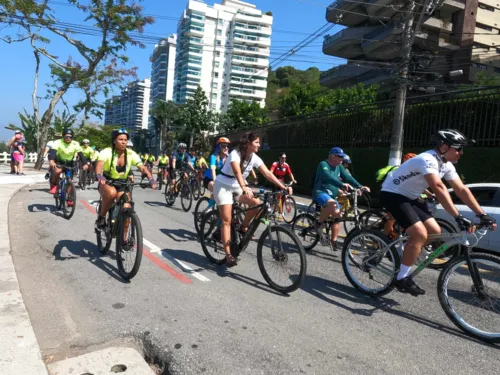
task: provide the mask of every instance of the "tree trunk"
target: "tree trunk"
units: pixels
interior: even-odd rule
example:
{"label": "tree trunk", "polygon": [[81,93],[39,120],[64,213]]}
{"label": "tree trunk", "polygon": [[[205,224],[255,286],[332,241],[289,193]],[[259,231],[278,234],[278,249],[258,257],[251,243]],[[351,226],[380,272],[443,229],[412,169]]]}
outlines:
{"label": "tree trunk", "polygon": [[193,147],[194,139],[194,129],[191,133],[190,137],[189,148],[191,149]]}
{"label": "tree trunk", "polygon": [[40,136],[38,150],[37,160],[35,164],[35,169],[39,171],[42,167],[44,160],[43,156],[45,150],[45,146],[47,142],[47,137],[51,122],[56,106],[61,98],[66,92],[71,85],[71,81],[69,80],[59,89],[52,99],[40,122],[39,127]]}

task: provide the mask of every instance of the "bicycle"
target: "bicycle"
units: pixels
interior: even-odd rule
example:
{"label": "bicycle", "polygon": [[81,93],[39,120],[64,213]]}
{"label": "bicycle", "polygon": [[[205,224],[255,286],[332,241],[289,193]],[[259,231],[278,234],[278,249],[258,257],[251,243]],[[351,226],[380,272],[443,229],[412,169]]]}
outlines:
{"label": "bicycle", "polygon": [[[456,326],[469,335],[488,342],[500,342],[500,288],[497,283],[500,276],[500,258],[491,254],[477,253],[470,252],[489,229],[489,224],[480,224],[475,233],[468,235],[465,231],[435,235],[429,235],[437,240],[444,240],[443,244],[436,249],[413,270],[410,276],[415,277],[435,259],[452,247],[458,244],[463,245],[466,249],[462,255],[454,258],[440,271],[437,288],[439,300],[442,308],[448,317]],[[342,253],[342,264],[344,272],[351,285],[363,293],[372,296],[378,296],[386,294],[391,291],[400,267],[400,257],[396,249],[396,244],[401,244],[409,238],[405,235],[393,241],[382,233],[368,228],[354,230],[345,241]],[[478,325],[470,321],[477,317],[485,322],[490,323],[495,331],[490,331],[480,321]],[[498,267],[494,270],[485,270],[484,274],[480,274],[479,266],[488,267]],[[471,312],[471,306],[475,301],[479,302],[479,311]],[[491,278],[496,278],[496,291],[492,291]],[[351,259],[352,253],[359,257],[355,263]],[[456,303],[451,302],[452,297],[458,298]],[[366,281],[359,280],[364,276]]]}
{"label": "bicycle", "polygon": [[188,171],[188,182],[191,188],[192,196],[193,194],[193,198],[196,202],[204,193],[205,192],[203,189],[203,193],[202,195],[202,191],[200,183],[197,177],[197,172],[195,171]]}
{"label": "bicycle", "polygon": [[[360,215],[360,219],[362,227],[380,230],[384,230],[385,225],[387,221],[393,219],[385,208],[380,209],[371,209],[364,212]],[[451,259],[458,256],[464,252],[463,246],[457,244],[449,248],[432,262],[429,266],[429,268],[436,269],[443,269]],[[446,220],[439,218],[434,218],[440,227],[442,233],[457,233],[457,229],[454,225]],[[393,237],[390,239],[395,239],[404,234],[404,229],[397,223],[394,224]],[[436,200],[432,198],[425,198],[431,214],[436,213]],[[438,248],[442,243],[439,241],[434,241],[426,247],[425,251],[431,252]]]}
{"label": "bicycle", "polygon": [[[310,206],[315,204],[315,209],[314,214],[307,212],[297,215],[292,225],[292,229],[301,241],[306,251],[310,251],[321,241],[321,245],[328,246],[333,250],[333,245],[330,239],[330,234],[331,228],[334,223],[340,222],[344,222],[344,230],[348,233],[355,228],[361,228],[360,213],[358,206],[358,197],[365,191],[362,189],[355,189],[348,193],[349,203],[352,199],[353,204],[348,206],[347,203],[340,207],[340,218],[330,218],[324,222],[319,231],[315,228],[315,224],[321,212],[322,207],[313,202]],[[351,229],[350,225],[351,221],[354,223]]]}
{"label": "bicycle", "polygon": [[162,191],[162,187],[165,176],[165,174],[167,170],[167,166],[165,165],[158,165],[157,179],[158,183],[158,190]]}
{"label": "bicycle", "polygon": [[189,211],[192,205],[193,198],[190,184],[187,176],[187,172],[182,169],[179,172],[179,176],[173,190],[171,184],[171,179],[165,186],[165,192],[164,190],[166,204],[170,207],[174,204],[177,197],[181,194],[181,205],[184,211],[187,212]]}
{"label": "bicycle", "polygon": [[[245,211],[235,203],[233,207],[233,213],[231,225],[231,255],[236,258],[245,250],[261,223],[267,226],[257,242],[257,260],[260,271],[270,287],[279,292],[286,294],[294,291],[300,287],[306,275],[307,263],[303,247],[295,234],[287,228],[277,225],[271,202],[277,193],[261,192],[254,195],[263,198],[263,203],[248,209],[258,209],[258,212],[245,233],[240,232],[241,224],[240,218]],[[221,240],[221,222],[218,210],[211,210],[204,217],[200,226],[200,239],[202,250],[210,262],[221,265],[226,263],[226,255]],[[283,269],[293,263],[294,259],[300,263],[284,276],[282,284],[271,277],[266,265],[268,261],[263,258],[269,254],[269,264],[275,266],[279,269]],[[271,250],[264,252],[264,246]],[[291,243],[284,244],[287,238]]]}
{"label": "bicycle", "polygon": [[[286,192],[282,192],[284,193],[277,195],[275,201],[273,205],[274,209],[274,213],[279,214],[287,224],[293,223],[297,215],[297,208],[295,199],[291,195]],[[292,186],[293,182],[288,183],[290,184],[285,184],[286,188]]]}
{"label": "bicycle", "polygon": [[69,220],[73,215],[75,211],[76,205],[76,192],[75,187],[72,181],[72,175],[74,167],[65,166],[65,165],[56,164],[57,168],[62,169],[58,186],[56,193],[54,195],[56,210],[62,210],[63,217]]}
{"label": "bicycle", "polygon": [[79,185],[81,189],[81,190],[85,190],[87,186],[88,185],[92,185],[94,181],[93,176],[93,168],[91,163],[88,168],[88,170],[84,170],[82,167],[79,171]]}
{"label": "bicycle", "polygon": [[[106,184],[119,185],[124,186],[124,193],[112,206],[107,213],[104,228],[95,228],[98,249],[103,255],[107,253],[111,245],[113,238],[115,238],[115,250],[119,274],[125,279],[130,280],[137,274],[142,260],[143,238],[142,226],[139,218],[134,209],[134,203],[132,199],[132,187],[138,185],[144,188],[147,186],[143,183],[133,183],[127,180],[123,182],[115,180]],[[99,215],[101,209],[102,199],[101,195],[96,212]],[[131,207],[126,209],[124,206],[127,202]],[[135,249],[135,256],[133,254]]]}

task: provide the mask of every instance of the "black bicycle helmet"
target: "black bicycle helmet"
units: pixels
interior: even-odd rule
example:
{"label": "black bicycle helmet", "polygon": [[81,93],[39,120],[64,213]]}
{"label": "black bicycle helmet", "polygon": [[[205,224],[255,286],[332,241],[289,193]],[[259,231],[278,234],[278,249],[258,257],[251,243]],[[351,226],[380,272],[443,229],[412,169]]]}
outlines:
{"label": "black bicycle helmet", "polygon": [[73,130],[69,128],[67,128],[63,130],[62,135],[63,137],[67,135],[75,136],[74,135]]}
{"label": "black bicycle helmet", "polygon": [[446,144],[451,147],[466,147],[469,143],[468,139],[460,132],[456,130],[452,129],[444,129],[442,130],[438,130],[436,137],[437,146],[439,147],[442,144]]}
{"label": "black bicycle helmet", "polygon": [[129,135],[126,129],[122,128],[118,129],[116,129],[112,131],[112,140],[114,141],[118,135],[125,134],[127,136],[127,140],[129,139]]}

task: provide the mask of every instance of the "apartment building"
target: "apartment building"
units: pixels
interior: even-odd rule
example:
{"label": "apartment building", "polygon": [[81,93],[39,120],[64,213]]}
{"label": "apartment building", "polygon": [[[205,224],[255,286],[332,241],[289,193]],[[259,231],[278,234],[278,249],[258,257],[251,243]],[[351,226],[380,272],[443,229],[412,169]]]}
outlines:
{"label": "apartment building", "polygon": [[[413,63],[417,70],[445,76],[448,72],[459,69],[463,70],[463,75],[454,79],[455,82],[465,83],[472,82],[479,70],[493,75],[500,72],[500,49],[495,46],[500,46],[500,1],[492,0],[435,0],[430,2],[435,10],[429,15],[424,16],[420,28],[416,32],[412,51]],[[334,88],[360,83],[369,84],[389,83],[396,78],[394,62],[400,61],[403,32],[403,11],[409,2],[400,0],[370,0],[364,1],[336,0],[327,8],[326,19],[330,21],[347,27],[333,35],[325,37],[323,45],[323,52],[329,55],[344,58],[348,61],[321,74],[320,84]]]}
{"label": "apartment building", "polygon": [[144,80],[131,82],[120,94],[107,101],[105,113],[105,125],[118,125],[127,129],[132,136],[139,130],[148,128],[150,93],[151,82],[149,78]]}
{"label": "apartment building", "polygon": [[264,107],[265,103],[273,17],[257,9],[255,5],[237,0],[223,0],[221,4],[209,5],[202,1],[189,0],[178,24],[174,88],[174,102],[185,103],[199,85],[205,92],[212,110],[225,112],[233,99],[242,100],[250,102],[255,101]]}

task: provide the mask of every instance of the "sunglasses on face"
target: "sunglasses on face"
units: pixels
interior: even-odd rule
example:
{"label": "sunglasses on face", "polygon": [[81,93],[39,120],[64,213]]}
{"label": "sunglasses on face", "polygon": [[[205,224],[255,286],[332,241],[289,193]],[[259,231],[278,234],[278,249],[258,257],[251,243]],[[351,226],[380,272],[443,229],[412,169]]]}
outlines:
{"label": "sunglasses on face", "polygon": [[461,146],[459,147],[451,147],[454,149],[458,152],[462,152],[464,149],[465,148]]}
{"label": "sunglasses on face", "polygon": [[63,138],[67,139],[71,139],[74,137],[70,136],[66,136]]}
{"label": "sunglasses on face", "polygon": [[228,144],[221,144],[221,146],[220,144],[221,148],[228,148],[229,147]]}

